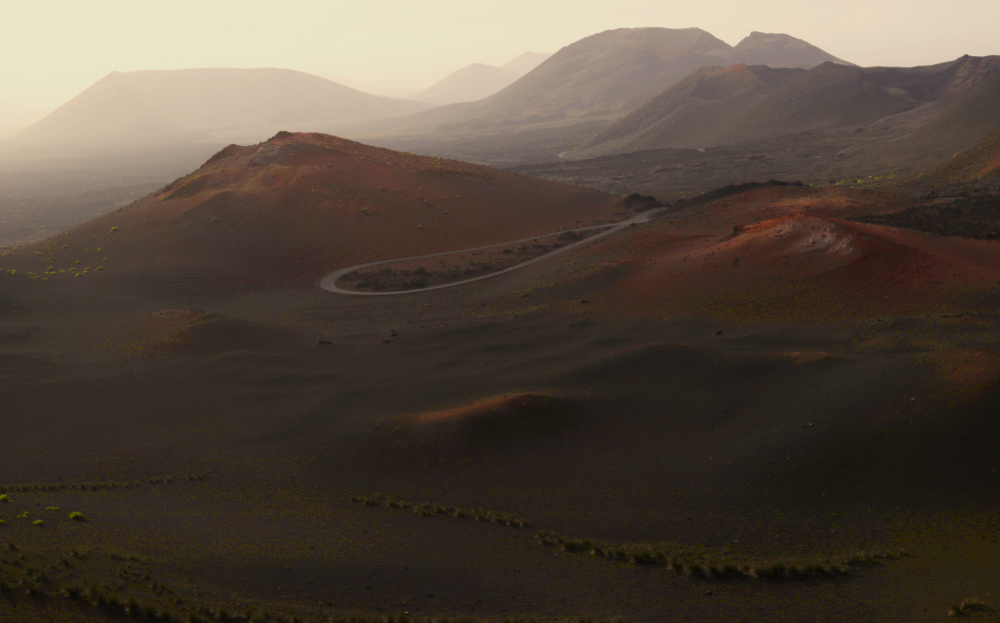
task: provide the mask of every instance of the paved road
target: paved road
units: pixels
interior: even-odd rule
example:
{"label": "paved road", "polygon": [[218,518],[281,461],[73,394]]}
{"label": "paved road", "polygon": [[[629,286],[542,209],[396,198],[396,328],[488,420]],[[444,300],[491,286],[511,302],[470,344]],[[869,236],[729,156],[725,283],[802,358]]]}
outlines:
{"label": "paved road", "polygon": [[[648,222],[651,217],[668,208],[659,208],[643,212],[616,224],[591,226],[554,232],[524,239],[471,248],[447,252],[391,259],[371,262],[340,269],[325,276],[317,283],[321,289],[338,294],[361,296],[380,296],[401,295],[422,292],[461,285],[490,278],[519,269],[602,238],[635,224]],[[371,292],[342,289],[336,285],[337,281],[349,273],[369,267],[411,260],[423,259],[475,251],[528,242],[569,232],[591,231],[598,229],[606,230],[583,240],[563,246],[548,253],[502,270],[455,282],[406,290]]]}

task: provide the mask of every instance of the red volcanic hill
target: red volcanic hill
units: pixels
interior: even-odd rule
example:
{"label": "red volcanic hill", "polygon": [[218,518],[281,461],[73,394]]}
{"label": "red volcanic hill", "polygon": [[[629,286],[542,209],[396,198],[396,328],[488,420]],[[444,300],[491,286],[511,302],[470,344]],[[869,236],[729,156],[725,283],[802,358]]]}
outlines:
{"label": "red volcanic hill", "polygon": [[33,245],[4,260],[52,281],[87,272],[81,283],[120,275],[178,285],[264,287],[309,284],[335,268],[376,260],[447,251],[509,241],[608,219],[621,209],[621,197],[476,165],[385,150],[327,135],[280,133],[266,142],[246,147],[231,145],[213,156],[201,168],[133,204],[44,242]]}
{"label": "red volcanic hill", "polygon": [[890,195],[841,189],[783,187],[751,191],[678,212],[597,243],[578,253],[590,260],[589,266],[573,265],[575,270],[550,287],[549,295],[570,301],[586,291],[590,311],[616,316],[685,313],[751,318],[837,318],[965,309],[963,296],[978,291],[995,291],[1000,280],[1000,243],[934,236],[908,230],[854,222],[851,218],[899,210],[906,201]]}

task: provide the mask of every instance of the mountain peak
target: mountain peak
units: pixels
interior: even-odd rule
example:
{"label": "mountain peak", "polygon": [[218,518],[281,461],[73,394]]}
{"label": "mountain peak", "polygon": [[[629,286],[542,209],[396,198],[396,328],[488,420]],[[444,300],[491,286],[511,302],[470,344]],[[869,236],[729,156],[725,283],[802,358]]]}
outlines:
{"label": "mountain peak", "polygon": [[794,67],[809,68],[827,61],[842,65],[854,65],[828,53],[804,40],[782,33],[767,33],[753,31],[733,48],[744,60],[747,64],[764,64],[773,67]]}

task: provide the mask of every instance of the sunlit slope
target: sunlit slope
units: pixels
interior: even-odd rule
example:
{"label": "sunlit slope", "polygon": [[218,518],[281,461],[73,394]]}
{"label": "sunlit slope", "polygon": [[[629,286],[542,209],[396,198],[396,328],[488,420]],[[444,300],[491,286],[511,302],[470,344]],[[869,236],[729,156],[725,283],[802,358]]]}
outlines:
{"label": "sunlit slope", "polygon": [[124,208],[5,259],[21,258],[23,269],[48,279],[65,279],[81,273],[89,280],[121,275],[158,275],[171,282],[257,287],[286,284],[309,284],[337,267],[363,262],[454,250],[523,238],[608,219],[621,209],[621,197],[481,166],[390,151],[322,134],[281,133],[263,143],[247,147],[233,145],[216,154],[198,170]]}
{"label": "sunlit slope", "polygon": [[855,222],[856,217],[900,210],[907,202],[891,195],[847,190],[785,187],[755,190],[682,210],[651,222],[646,228],[625,231],[578,252],[590,261],[573,266],[559,279],[537,294],[546,300],[571,302],[586,294],[591,310],[618,316],[701,313],[720,317],[805,319],[870,317],[885,314],[927,313],[967,308],[972,297],[996,291],[1000,276],[1000,246],[992,242],[930,236],[910,230]]}

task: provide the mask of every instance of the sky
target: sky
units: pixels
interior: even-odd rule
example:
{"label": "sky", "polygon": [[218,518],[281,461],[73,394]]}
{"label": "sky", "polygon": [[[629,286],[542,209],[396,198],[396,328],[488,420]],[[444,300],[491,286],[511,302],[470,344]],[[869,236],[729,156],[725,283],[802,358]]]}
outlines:
{"label": "sky", "polygon": [[19,108],[54,109],[111,71],[208,67],[278,67],[343,77],[376,88],[422,89],[459,68],[474,62],[500,65],[526,51],[551,52],[591,34],[614,28],[651,26],[673,28],[700,27],[733,45],[754,30],[785,33],[805,40],[845,60],[861,65],[909,66],[942,62],[964,55],[1000,54],[1000,38],[995,33],[1000,20],[1000,0],[422,0],[288,0],[261,2],[254,0],[37,0],[22,2],[4,1],[0,31],[0,115]]}

